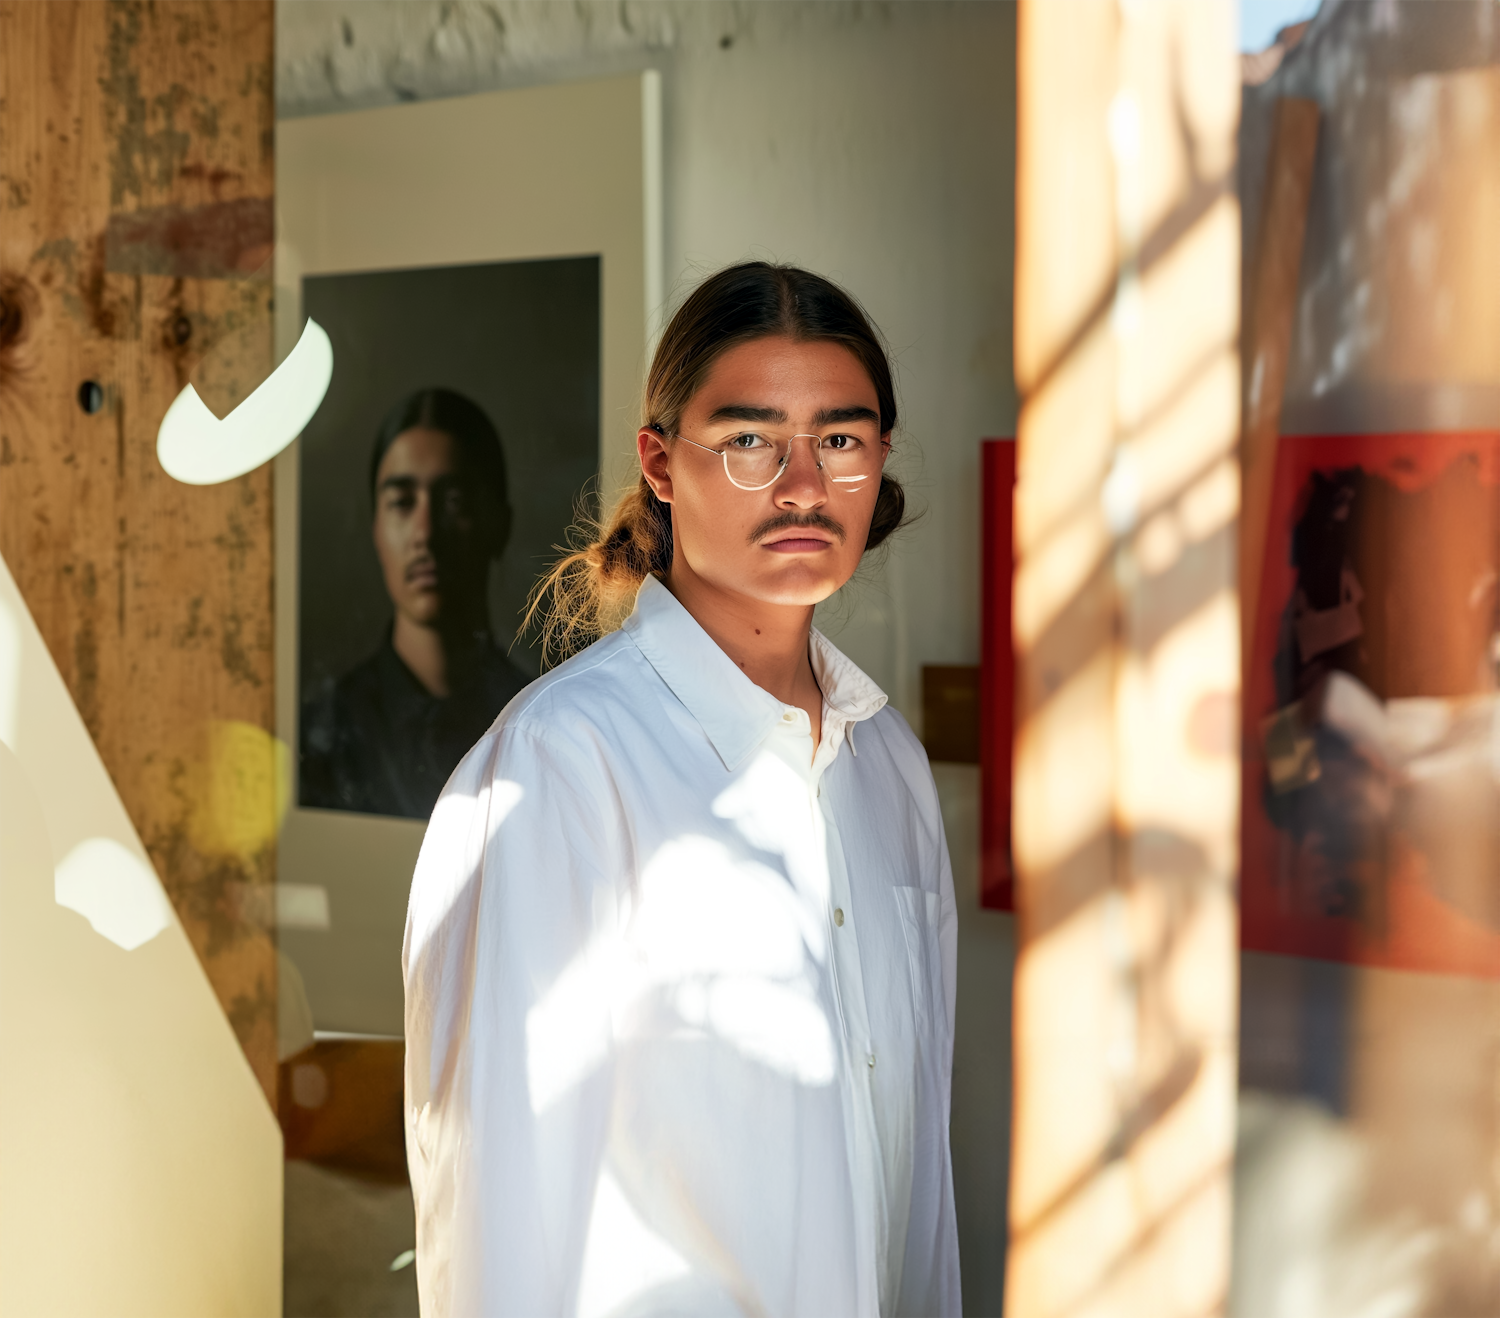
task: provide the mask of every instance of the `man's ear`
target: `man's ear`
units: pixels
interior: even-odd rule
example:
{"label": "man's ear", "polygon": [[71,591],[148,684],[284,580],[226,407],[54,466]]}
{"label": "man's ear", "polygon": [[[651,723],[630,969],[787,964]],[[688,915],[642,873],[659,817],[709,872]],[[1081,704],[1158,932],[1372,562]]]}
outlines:
{"label": "man's ear", "polygon": [[673,500],[673,489],[669,466],[670,447],[664,435],[653,427],[642,427],[638,432],[637,440],[638,454],[643,476],[659,501],[670,504]]}

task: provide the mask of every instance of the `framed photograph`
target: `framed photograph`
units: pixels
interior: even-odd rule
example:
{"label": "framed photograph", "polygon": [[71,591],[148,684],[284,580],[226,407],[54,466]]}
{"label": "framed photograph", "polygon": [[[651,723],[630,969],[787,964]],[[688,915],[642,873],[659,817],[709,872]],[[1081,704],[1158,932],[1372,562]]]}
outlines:
{"label": "framed photograph", "polygon": [[1282,438],[1278,447],[1262,587],[1245,687],[1246,721],[1242,839],[1242,942],[1249,949],[1413,971],[1500,978],[1500,597],[1500,434],[1450,433]]}
{"label": "framed photograph", "polygon": [[317,416],[277,464],[278,734],[290,751],[293,779],[278,851],[278,942],[322,1032],[398,1037],[402,1030],[401,948],[407,893],[428,816],[453,767],[540,668],[534,641],[519,628],[528,594],[582,508],[629,477],[649,315],[660,303],[659,90],[655,73],[636,77],[498,93],[291,121],[278,127],[277,348],[284,355],[310,316],[331,336],[334,378]]}

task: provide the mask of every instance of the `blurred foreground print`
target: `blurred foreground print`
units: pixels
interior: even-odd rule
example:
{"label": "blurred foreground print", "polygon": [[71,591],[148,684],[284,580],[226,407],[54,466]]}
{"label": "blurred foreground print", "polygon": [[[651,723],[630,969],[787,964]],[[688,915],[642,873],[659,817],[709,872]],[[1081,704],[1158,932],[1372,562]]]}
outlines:
{"label": "blurred foreground print", "polygon": [[1278,456],[1259,612],[1246,685],[1241,939],[1246,948],[1408,970],[1500,977],[1500,514],[1500,433],[1453,433],[1284,438]]}

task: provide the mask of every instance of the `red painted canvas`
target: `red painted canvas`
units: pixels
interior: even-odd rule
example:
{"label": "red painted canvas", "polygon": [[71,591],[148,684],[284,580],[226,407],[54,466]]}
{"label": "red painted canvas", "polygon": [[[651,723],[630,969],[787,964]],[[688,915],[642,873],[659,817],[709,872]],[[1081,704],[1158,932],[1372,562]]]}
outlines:
{"label": "red painted canvas", "polygon": [[1401,969],[1500,978],[1500,551],[1500,433],[1282,438],[1279,447],[1264,571],[1247,674],[1242,847],[1242,941],[1246,948]]}
{"label": "red painted canvas", "polygon": [[1014,881],[1011,857],[1012,765],[1014,705],[1014,658],[1012,642],[1012,587],[1014,568],[1013,513],[1016,472],[1014,440],[993,438],[982,444],[983,555],[982,576],[981,735],[981,906],[991,909],[1014,910]]}

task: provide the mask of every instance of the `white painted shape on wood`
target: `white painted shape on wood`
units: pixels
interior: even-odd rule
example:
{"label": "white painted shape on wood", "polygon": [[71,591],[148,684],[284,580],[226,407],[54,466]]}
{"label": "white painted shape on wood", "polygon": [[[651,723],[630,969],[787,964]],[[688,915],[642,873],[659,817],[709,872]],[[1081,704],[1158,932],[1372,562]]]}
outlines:
{"label": "white painted shape on wood", "polygon": [[77,844],[57,865],[54,872],[54,891],[57,904],[83,915],[98,934],[128,951],[147,943],[172,923],[172,909],[155,874],[137,855],[110,837],[94,837]]}
{"label": "white painted shape on wood", "polygon": [[333,353],[328,334],[309,318],[293,350],[253,392],[221,420],[202,401],[192,384],[185,386],[166,411],[158,431],[157,454],[163,469],[175,479],[190,485],[217,484],[243,476],[274,458],[296,438],[311,420],[326,395],[333,372]]}

